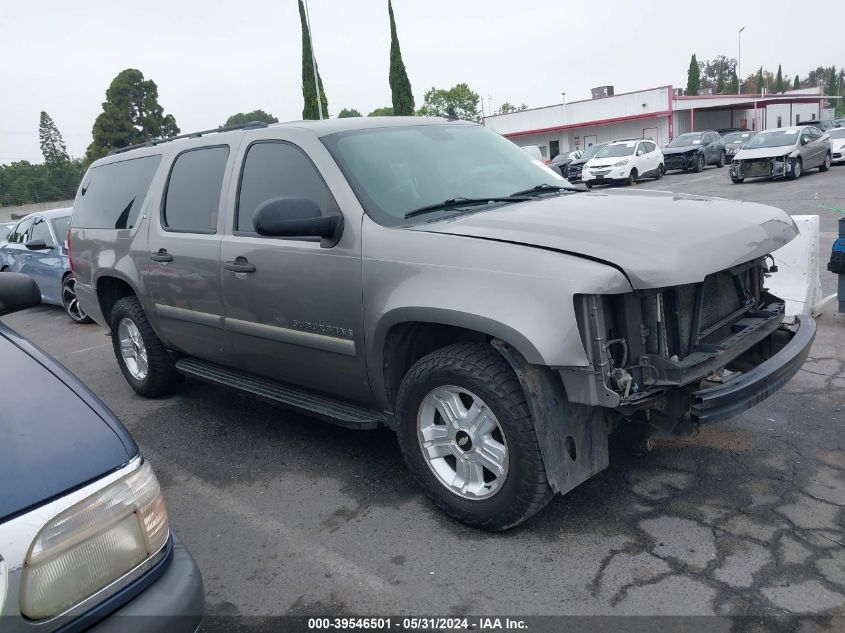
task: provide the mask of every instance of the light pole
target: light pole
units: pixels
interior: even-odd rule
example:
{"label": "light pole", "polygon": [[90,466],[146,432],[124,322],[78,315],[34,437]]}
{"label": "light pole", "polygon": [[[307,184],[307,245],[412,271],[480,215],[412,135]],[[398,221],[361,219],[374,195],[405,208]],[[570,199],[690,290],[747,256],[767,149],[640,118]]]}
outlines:
{"label": "light pole", "polygon": [[741,35],[745,28],[746,27],[741,27],[738,32],[738,48],[737,71],[738,83],[737,94],[741,94],[741,87],[742,83],[741,74]]}
{"label": "light pole", "polygon": [[318,107],[319,119],[323,120],[323,114],[319,82],[313,43],[313,37],[310,25],[310,14],[308,8],[308,4],[307,0],[304,0],[306,19],[306,23],[308,30],[312,59],[312,65],[314,77],[317,102]]}
{"label": "light pole", "polygon": [[562,96],[563,118],[563,125],[566,125],[567,121],[566,112],[566,102],[565,97],[566,93],[562,91]]}

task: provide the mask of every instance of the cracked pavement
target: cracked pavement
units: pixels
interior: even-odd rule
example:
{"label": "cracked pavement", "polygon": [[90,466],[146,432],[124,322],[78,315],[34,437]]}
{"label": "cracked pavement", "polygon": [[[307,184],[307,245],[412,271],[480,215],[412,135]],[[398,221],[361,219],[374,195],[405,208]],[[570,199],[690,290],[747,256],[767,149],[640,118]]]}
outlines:
{"label": "cracked pavement", "polygon": [[[388,431],[352,432],[194,381],[170,399],[143,400],[133,393],[118,371],[109,341],[98,326],[71,326],[59,309],[45,306],[3,319],[72,369],[122,417],[157,472],[164,488],[172,525],[195,556],[203,572],[210,615],[348,614],[691,615],[822,615],[822,620],[802,622],[801,632],[838,626],[829,616],[845,616],[845,316],[828,311],[818,322],[818,335],[806,366],[782,391],[733,420],[704,428],[694,440],[659,441],[651,454],[639,458],[617,442],[612,443],[611,466],[511,533],[491,535],[458,525],[434,509],[415,486],[403,465],[394,436]],[[809,173],[796,182],[729,184],[725,169],[674,177],[638,186],[768,201],[794,213],[816,213],[822,216],[822,255],[827,258],[838,214],[818,207],[818,200],[845,209],[845,168],[835,168],[828,174]],[[823,272],[825,294],[833,292],[835,277]]]}

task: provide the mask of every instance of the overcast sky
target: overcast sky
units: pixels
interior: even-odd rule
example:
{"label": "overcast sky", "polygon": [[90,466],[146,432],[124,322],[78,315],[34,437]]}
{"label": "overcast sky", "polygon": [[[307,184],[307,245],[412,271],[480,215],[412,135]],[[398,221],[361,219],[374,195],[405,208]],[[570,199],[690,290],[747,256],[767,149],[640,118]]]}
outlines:
{"label": "overcast sky", "polygon": [[[496,107],[504,101],[535,107],[560,102],[562,90],[570,101],[587,98],[591,87],[610,83],[620,92],[669,84],[684,86],[691,53],[704,61],[721,53],[736,56],[738,28],[747,27],[742,37],[742,75],[762,65],[775,71],[780,62],[786,75],[805,74],[817,65],[845,64],[839,20],[825,22],[824,16],[842,15],[841,0],[820,0],[805,12],[797,2],[712,0],[706,2],[613,0],[582,2],[555,0],[393,0],[402,53],[418,107],[430,86],[445,87],[464,81]],[[108,85],[120,70],[135,67],[157,83],[163,110],[174,115],[182,132],[217,127],[231,114],[260,108],[284,120],[301,119],[301,39],[296,0],[82,0],[0,0],[0,164],[20,159],[41,162],[37,131],[41,109],[53,116],[73,156],[83,156]],[[345,106],[365,113],[391,103],[388,81],[389,41],[387,0],[310,0],[314,45],[332,116]]]}

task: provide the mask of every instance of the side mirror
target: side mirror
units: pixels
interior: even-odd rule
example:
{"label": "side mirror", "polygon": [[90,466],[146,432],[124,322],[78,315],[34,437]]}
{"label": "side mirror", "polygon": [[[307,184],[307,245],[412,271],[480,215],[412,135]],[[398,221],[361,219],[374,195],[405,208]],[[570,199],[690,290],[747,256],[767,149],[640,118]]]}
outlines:
{"label": "side mirror", "polygon": [[810,138],[807,136],[802,136],[800,141],[802,145],[805,145],[809,143],[810,142]]}
{"label": "side mirror", "polygon": [[5,272],[0,275],[0,316],[15,312],[39,305],[41,301],[41,296],[39,288],[33,279],[27,275],[19,273]]}
{"label": "side mirror", "polygon": [[253,217],[253,221],[256,232],[260,235],[272,237],[292,237],[297,238],[320,237],[322,247],[331,247],[337,244],[342,234],[344,217],[340,214],[323,215],[319,206],[313,199],[282,197],[267,200],[257,207]]}
{"label": "side mirror", "polygon": [[31,240],[25,243],[24,245],[27,249],[36,251],[39,250],[46,250],[50,248],[43,239],[39,239],[35,240]]}

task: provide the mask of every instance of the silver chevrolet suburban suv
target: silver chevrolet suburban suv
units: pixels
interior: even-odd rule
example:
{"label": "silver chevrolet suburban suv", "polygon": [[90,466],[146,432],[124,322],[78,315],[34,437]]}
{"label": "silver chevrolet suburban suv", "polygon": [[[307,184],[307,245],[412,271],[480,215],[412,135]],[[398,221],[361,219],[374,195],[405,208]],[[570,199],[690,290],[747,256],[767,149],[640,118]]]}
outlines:
{"label": "silver chevrolet suburban suv", "polygon": [[482,126],[457,120],[394,117],[345,119],[217,129],[119,150],[91,165],[76,196],[69,243],[79,300],[87,314],[110,330],[117,362],[130,385],[142,396],[156,397],[176,389],[185,375],[225,386],[358,429],[393,428],[409,468],[436,505],[458,520],[489,530],[510,529],[541,509],[555,492],[565,493],[608,466],[608,434],[615,428],[641,442],[650,436],[694,433],[699,425],[722,420],[752,407],[784,385],[804,363],[816,331],[811,317],[784,320],[784,302],[766,291],[766,279],[777,270],[769,254],[798,233],[788,213],[758,204],[642,190],[579,191],[517,146]]}

